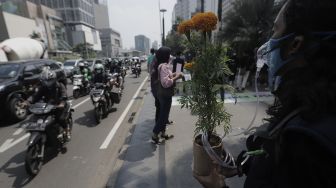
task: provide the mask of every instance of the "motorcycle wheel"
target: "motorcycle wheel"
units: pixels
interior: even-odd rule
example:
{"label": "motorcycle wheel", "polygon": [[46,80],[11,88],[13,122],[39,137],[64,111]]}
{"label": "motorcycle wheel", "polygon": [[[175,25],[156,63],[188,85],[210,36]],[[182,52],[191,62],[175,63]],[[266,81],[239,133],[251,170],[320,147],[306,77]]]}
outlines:
{"label": "motorcycle wheel", "polygon": [[42,167],[43,163],[43,158],[38,157],[38,156],[43,154],[41,154],[42,150],[42,144],[39,142],[31,146],[27,149],[27,151],[25,159],[25,168],[28,174],[32,176],[36,176],[38,174]]}
{"label": "motorcycle wheel", "polygon": [[79,98],[80,94],[80,91],[77,89],[73,91],[73,96],[75,99]]}
{"label": "motorcycle wheel", "polygon": [[98,125],[101,121],[103,113],[102,111],[102,107],[100,105],[97,107],[95,107],[94,111],[95,109],[95,116],[96,122]]}

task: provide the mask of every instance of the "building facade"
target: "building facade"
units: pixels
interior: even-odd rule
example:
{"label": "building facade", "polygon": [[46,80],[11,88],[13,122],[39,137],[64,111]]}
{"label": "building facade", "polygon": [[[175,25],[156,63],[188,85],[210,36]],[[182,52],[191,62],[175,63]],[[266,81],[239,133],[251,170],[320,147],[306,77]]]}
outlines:
{"label": "building facade", "polygon": [[146,54],[148,54],[150,50],[150,39],[143,35],[139,35],[135,36],[135,49],[138,51],[140,51]]}
{"label": "building facade", "polygon": [[101,53],[99,55],[103,57],[116,57],[121,55],[122,47],[122,43],[121,34],[117,31],[113,29],[110,27],[108,10],[107,1],[97,0],[95,0],[94,4],[95,20],[95,27],[99,30],[101,39],[102,49]]}
{"label": "building facade", "polygon": [[99,29],[100,33],[101,40],[102,44],[102,51],[100,55],[100,56],[105,57],[117,57],[122,55],[122,43],[121,36],[119,32],[114,30],[110,28],[107,28],[103,29]]}
{"label": "building facade", "polygon": [[56,11],[48,7],[41,5],[37,5],[33,3],[28,1],[18,0],[13,0],[9,1],[3,2],[0,25],[2,29],[1,28],[0,40],[4,40],[8,38],[21,37],[29,37],[33,36],[41,39],[45,42],[48,47],[49,54],[53,56],[57,56],[66,53],[71,53],[71,47],[66,41],[66,33],[64,23],[62,18],[58,17]]}
{"label": "building facade", "polygon": [[95,51],[102,51],[101,44],[99,33],[95,28],[94,4],[94,0],[28,0],[37,4],[41,4],[55,9],[64,22],[65,23],[68,42],[73,46],[83,43],[90,43]]}
{"label": "building facade", "polygon": [[173,24],[177,23],[178,19],[185,20],[189,19],[198,11],[197,9],[198,1],[200,0],[177,0],[177,2],[174,7],[173,11],[172,20]]}

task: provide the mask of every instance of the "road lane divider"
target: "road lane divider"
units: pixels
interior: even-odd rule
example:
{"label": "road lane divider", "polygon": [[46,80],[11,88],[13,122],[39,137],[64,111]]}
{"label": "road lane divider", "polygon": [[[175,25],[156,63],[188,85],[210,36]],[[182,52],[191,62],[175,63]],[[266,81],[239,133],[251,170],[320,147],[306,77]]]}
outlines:
{"label": "road lane divider", "polygon": [[113,127],[104,141],[100,147],[101,150],[103,150],[107,149],[109,145],[116,133],[119,128],[124,120],[130,109],[137,98],[141,90],[147,81],[148,80],[148,76],[146,76],[146,77],[136,92],[127,106],[118,120]]}
{"label": "road lane divider", "polygon": [[1,145],[0,149],[0,153],[2,153],[13,147],[24,140],[28,138],[30,135],[31,134],[27,133],[18,139],[14,141],[14,139],[10,138],[12,139],[8,139]]}
{"label": "road lane divider", "polygon": [[[28,133],[26,133],[26,134],[19,138],[14,141],[14,139],[12,138],[6,140],[0,147],[0,153],[2,153],[13,147],[26,139],[31,135]],[[91,99],[88,97],[76,105],[72,108],[75,109],[79,107]],[[24,131],[25,127],[24,125],[23,127],[22,127],[15,131],[13,135],[15,136],[20,134],[20,133]]]}

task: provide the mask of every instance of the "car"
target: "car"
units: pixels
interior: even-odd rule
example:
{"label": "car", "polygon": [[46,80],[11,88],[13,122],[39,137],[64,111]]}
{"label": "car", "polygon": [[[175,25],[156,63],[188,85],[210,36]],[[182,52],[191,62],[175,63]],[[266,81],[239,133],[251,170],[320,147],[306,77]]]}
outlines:
{"label": "car", "polygon": [[64,68],[67,78],[71,78],[73,74],[74,70],[80,62],[86,63],[85,62],[85,60],[81,59],[73,59],[71,60],[66,60],[64,63]]}
{"label": "car", "polygon": [[35,92],[37,87],[40,83],[39,79],[43,67],[48,66],[50,67],[50,69],[56,72],[57,78],[62,83],[66,84],[66,76],[63,71],[60,67],[55,61],[51,60],[38,59],[38,60],[17,61],[2,63],[0,65],[0,106],[4,106],[0,110],[0,116],[7,117],[12,120],[18,121],[23,120],[27,117],[28,113],[27,109],[23,102],[33,95]]}

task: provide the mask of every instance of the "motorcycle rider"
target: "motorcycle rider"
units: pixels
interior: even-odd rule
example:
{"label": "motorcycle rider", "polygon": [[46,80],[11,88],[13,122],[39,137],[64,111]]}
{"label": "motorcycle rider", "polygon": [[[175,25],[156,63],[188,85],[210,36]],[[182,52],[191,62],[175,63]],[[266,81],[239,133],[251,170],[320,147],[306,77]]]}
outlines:
{"label": "motorcycle rider", "polygon": [[31,103],[33,104],[42,100],[47,103],[49,103],[56,106],[57,107],[56,116],[56,120],[64,129],[66,131],[67,141],[70,141],[71,137],[71,133],[69,125],[65,122],[66,110],[66,102],[68,98],[66,89],[63,83],[59,82],[56,77],[56,73],[48,68],[50,67],[45,67],[40,76],[41,85],[42,86],[38,87],[37,92],[33,95]]}
{"label": "motorcycle rider", "polygon": [[116,73],[118,74],[117,79],[117,81],[116,86],[119,87],[120,83],[119,75],[121,75],[121,65],[118,60],[115,59],[114,61],[113,59],[110,65],[110,73],[112,74]]}
{"label": "motorcycle rider", "polygon": [[96,83],[102,83],[107,85],[108,97],[107,95],[106,98],[110,101],[112,101],[111,94],[111,86],[116,83],[110,81],[110,80],[108,76],[105,72],[104,65],[100,64],[96,64],[94,67],[94,75],[92,80],[93,86]]}
{"label": "motorcycle rider", "polygon": [[89,69],[85,65],[83,62],[81,62],[78,64],[79,70],[79,74],[82,74],[83,76],[83,81],[84,87],[86,87],[91,79],[91,73]]}

